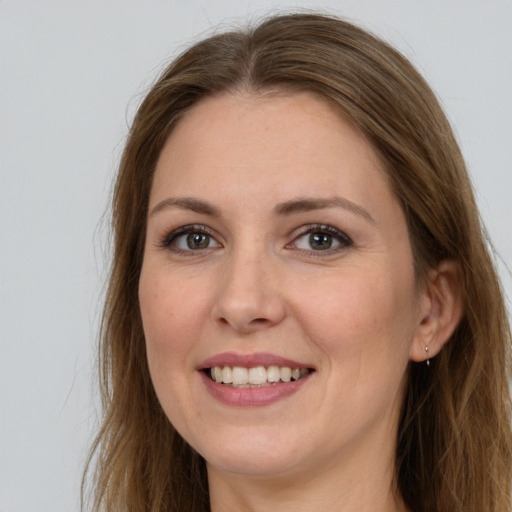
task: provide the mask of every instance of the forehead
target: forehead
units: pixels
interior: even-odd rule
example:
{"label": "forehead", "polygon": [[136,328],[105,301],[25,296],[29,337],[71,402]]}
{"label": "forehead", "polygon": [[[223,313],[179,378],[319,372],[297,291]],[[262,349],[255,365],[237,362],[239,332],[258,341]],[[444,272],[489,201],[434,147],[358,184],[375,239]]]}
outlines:
{"label": "forehead", "polygon": [[245,198],[249,205],[251,197],[258,196],[277,201],[287,200],[291,196],[316,195],[349,195],[351,200],[368,203],[393,199],[388,186],[383,166],[377,153],[363,136],[344,116],[325,101],[309,93],[281,93],[263,96],[247,93],[225,94],[204,99],[190,109],[168,138],[157,163],[150,203],[161,201],[166,195],[200,195]]}

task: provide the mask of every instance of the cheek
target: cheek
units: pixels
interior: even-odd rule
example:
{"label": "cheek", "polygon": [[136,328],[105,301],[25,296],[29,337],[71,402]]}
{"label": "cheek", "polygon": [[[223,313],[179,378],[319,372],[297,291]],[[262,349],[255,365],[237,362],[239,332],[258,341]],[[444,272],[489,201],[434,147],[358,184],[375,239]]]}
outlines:
{"label": "cheek", "polygon": [[311,293],[312,287],[306,286],[310,291],[300,314],[311,339],[316,343],[321,350],[331,356],[332,365],[340,364],[346,369],[347,358],[352,358],[351,368],[364,372],[370,363],[375,370],[375,358],[380,357],[383,363],[390,364],[388,356],[401,367],[407,362],[408,348],[414,334],[414,298],[413,277],[408,275],[406,279],[399,280],[390,278],[393,273],[385,274],[378,272],[372,273],[367,270],[363,273],[351,272],[337,279],[331,277],[326,284],[325,293]]}
{"label": "cheek", "polygon": [[200,312],[204,311],[207,298],[200,293],[191,293],[192,283],[188,282],[183,283],[178,279],[170,279],[163,273],[154,273],[150,274],[143,271],[141,275],[139,290],[139,298],[150,368],[153,374],[155,369],[164,366],[179,366],[184,369],[184,363],[201,326],[200,317]]}
{"label": "cheek", "polygon": [[197,420],[201,412],[194,409],[194,389],[192,385],[197,361],[193,359],[194,350],[197,348],[202,326],[198,313],[205,310],[205,297],[199,293],[191,293],[190,282],[181,282],[177,279],[169,279],[166,272],[145,272],[143,267],[139,287],[139,299],[144,331],[149,369],[155,391],[167,417],[178,431],[185,433],[192,429],[191,421]]}
{"label": "cheek", "polygon": [[331,290],[329,294],[310,294],[309,311],[305,306],[302,316],[304,320],[303,327],[328,366],[325,398],[321,407],[325,414],[334,415],[333,423],[343,425],[349,431],[397,415],[402,402],[404,378],[408,367],[409,349],[414,333],[413,312],[414,295],[412,289],[378,273],[371,275],[367,272],[358,276],[355,272],[351,275],[337,281],[331,279]]}

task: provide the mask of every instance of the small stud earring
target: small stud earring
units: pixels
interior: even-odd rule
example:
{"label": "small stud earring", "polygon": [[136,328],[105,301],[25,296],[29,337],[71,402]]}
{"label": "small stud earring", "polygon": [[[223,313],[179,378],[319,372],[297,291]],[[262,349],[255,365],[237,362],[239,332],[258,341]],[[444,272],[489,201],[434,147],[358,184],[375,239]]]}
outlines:
{"label": "small stud earring", "polygon": [[428,356],[428,346],[425,346],[425,350],[427,357],[426,365],[429,367],[430,365],[430,358]]}

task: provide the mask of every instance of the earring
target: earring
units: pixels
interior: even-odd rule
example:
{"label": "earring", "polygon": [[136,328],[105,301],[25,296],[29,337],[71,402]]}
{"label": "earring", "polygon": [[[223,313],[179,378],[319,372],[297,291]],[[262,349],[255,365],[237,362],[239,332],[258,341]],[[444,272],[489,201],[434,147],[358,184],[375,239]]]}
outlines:
{"label": "earring", "polygon": [[425,346],[425,350],[427,357],[426,364],[429,368],[430,364],[430,359],[428,354],[428,350],[429,350],[427,345]]}

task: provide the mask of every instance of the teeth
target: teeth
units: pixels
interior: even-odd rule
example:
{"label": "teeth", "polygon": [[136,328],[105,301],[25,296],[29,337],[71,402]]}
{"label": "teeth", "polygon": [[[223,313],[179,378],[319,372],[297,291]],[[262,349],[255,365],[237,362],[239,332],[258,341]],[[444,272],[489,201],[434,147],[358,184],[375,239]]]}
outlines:
{"label": "teeth", "polygon": [[267,382],[267,371],[264,367],[260,366],[259,367],[251,368],[249,369],[248,380],[250,384],[259,385],[263,384]]}
{"label": "teeth", "polygon": [[221,369],[219,368],[221,367],[215,367],[214,371],[216,376],[218,372],[221,376],[221,380],[216,380],[217,382],[222,382],[226,384],[232,383],[233,379],[232,368],[228,366],[225,367]]}
{"label": "teeth", "polygon": [[235,387],[241,388],[266,386],[280,382],[289,382],[293,380],[298,380],[308,375],[311,371],[306,368],[300,368],[280,367],[273,365],[267,368],[260,366],[248,368],[243,367],[217,366],[211,368],[210,373],[211,379],[216,382],[226,384]]}
{"label": "teeth", "polygon": [[216,367],[212,368],[212,379],[219,383],[223,381],[223,372],[221,368],[219,367]]}
{"label": "teeth", "polygon": [[291,381],[292,373],[292,369],[288,367],[281,367],[280,370],[280,376],[282,381],[285,382],[289,382]]}
{"label": "teeth", "polygon": [[249,373],[247,369],[248,368],[240,367],[233,367],[233,386],[238,386],[245,385],[249,383]]}
{"label": "teeth", "polygon": [[280,378],[280,370],[278,366],[270,366],[267,370],[267,378],[268,382],[273,383],[279,382]]}

